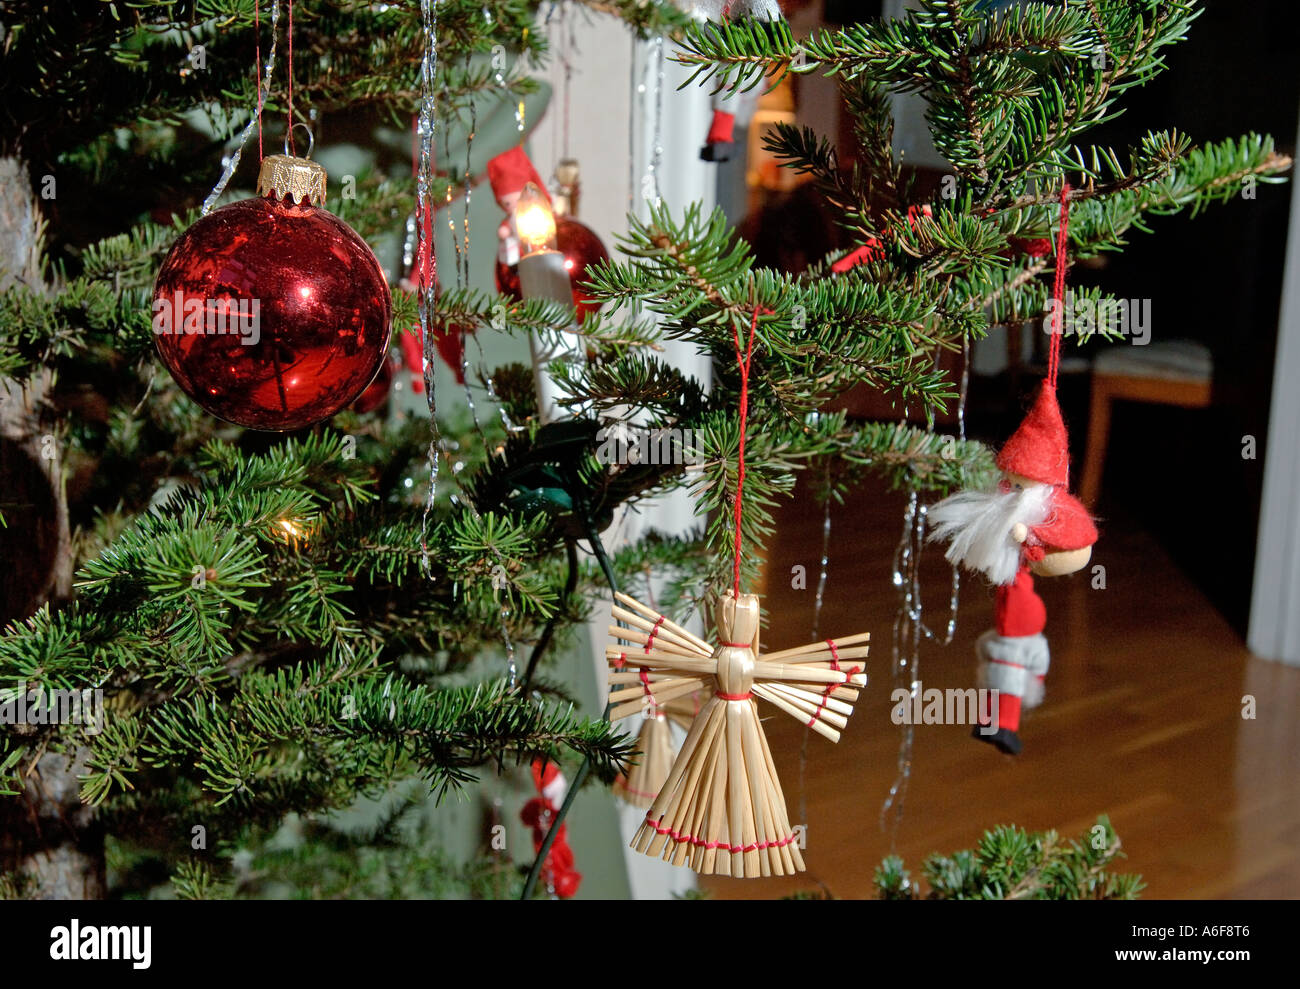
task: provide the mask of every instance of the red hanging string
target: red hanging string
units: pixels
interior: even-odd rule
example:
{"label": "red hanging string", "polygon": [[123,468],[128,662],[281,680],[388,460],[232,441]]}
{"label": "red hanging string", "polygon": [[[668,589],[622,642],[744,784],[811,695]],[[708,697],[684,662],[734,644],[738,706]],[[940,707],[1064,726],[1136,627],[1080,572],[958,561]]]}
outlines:
{"label": "red hanging string", "polygon": [[1056,389],[1061,345],[1065,282],[1068,265],[1067,249],[1068,245],[1069,183],[1064,181],[1061,189],[1059,223],[1056,245],[1056,262],[1053,292],[1053,313],[1049,346],[1047,386]]}
{"label": "red hanging string", "polygon": [[260,21],[259,14],[260,0],[255,0],[254,9],[255,33],[255,76],[257,100],[256,104],[259,144],[259,167],[263,157],[262,102],[261,91],[260,27]]}
{"label": "red hanging string", "polygon": [[739,332],[733,323],[732,328],[738,363],[741,371],[741,391],[739,407],[740,436],[739,441],[737,486],[733,512],[735,519],[734,591],[739,597],[742,544],[742,497],[745,474],[745,442],[748,407],[748,384],[754,337],[760,311],[760,306],[756,302],[745,351],[742,356]]}
{"label": "red hanging string", "polygon": [[287,52],[287,68],[288,84],[287,107],[287,137],[291,155],[296,156],[296,148],[293,133],[294,122],[293,115],[293,0],[289,0],[288,7]]}

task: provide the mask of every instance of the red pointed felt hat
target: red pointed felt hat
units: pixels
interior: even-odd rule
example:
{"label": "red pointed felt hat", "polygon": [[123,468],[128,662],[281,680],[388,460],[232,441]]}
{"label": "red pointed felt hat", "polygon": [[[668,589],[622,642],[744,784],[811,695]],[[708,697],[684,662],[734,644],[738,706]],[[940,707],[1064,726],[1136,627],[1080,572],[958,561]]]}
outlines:
{"label": "red pointed felt hat", "polygon": [[487,168],[489,181],[495,197],[503,209],[507,208],[503,200],[507,195],[519,193],[530,182],[534,184],[549,203],[550,199],[547,188],[522,146],[518,145],[496,156],[489,161]]}
{"label": "red pointed felt hat", "polygon": [[539,791],[552,784],[561,773],[557,764],[548,760],[534,759],[531,765],[532,778],[536,787]]}
{"label": "red pointed felt hat", "polygon": [[997,466],[1004,472],[1018,475],[1040,482],[1064,487],[1068,486],[1068,437],[1058,404],[1055,389],[1044,383],[1034,404],[1019,427],[1002,448],[997,459]]}
{"label": "red pointed felt hat", "polygon": [[1061,488],[1053,493],[1048,520],[1032,529],[1033,535],[1048,552],[1078,550],[1094,545],[1098,538],[1098,531],[1088,511],[1082,503]]}

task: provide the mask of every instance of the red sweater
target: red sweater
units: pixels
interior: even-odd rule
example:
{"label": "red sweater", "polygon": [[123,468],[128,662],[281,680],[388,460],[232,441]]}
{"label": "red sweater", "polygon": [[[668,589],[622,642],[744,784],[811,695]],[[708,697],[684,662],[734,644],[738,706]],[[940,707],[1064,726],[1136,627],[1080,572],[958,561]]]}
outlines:
{"label": "red sweater", "polygon": [[997,633],[1002,636],[1019,637],[1039,634],[1043,631],[1046,621],[1046,605],[1033,589],[1033,578],[1027,565],[1022,564],[1012,584],[1000,586],[997,591],[995,607],[995,621]]}

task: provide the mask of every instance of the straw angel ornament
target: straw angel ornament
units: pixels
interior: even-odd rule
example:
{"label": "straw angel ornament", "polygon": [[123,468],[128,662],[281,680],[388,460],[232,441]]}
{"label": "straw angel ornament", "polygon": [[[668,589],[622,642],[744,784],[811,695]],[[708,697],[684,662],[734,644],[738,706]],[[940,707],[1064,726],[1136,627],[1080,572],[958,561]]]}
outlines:
{"label": "straw angel ornament", "polygon": [[835,742],[866,679],[861,662],[867,656],[869,633],[807,645],[764,656],[759,652],[759,606],[757,596],[728,589],[718,598],[716,613],[719,643],[716,649],[652,609],[620,593],[611,614],[628,627],[610,625],[610,633],[620,642],[606,648],[611,670],[610,720],[617,720],[701,690],[707,697],[631,845],[640,851],[704,873],[746,877],[792,874],[805,869],[754,698],[760,697]]}
{"label": "straw angel ornament", "polygon": [[653,609],[624,594],[615,594],[612,616],[625,624],[609,626],[615,641],[605,652],[611,667],[610,721],[617,720],[700,691],[706,699],[694,718],[686,738],[632,843],[637,850],[701,872],[740,878],[791,874],[804,869],[769,746],[759,719],[755,695],[836,742],[866,679],[859,661],[866,658],[868,633],[803,646],[764,656],[759,651],[760,612],[757,595],[740,593],[743,495],[749,375],[761,307],[756,301],[745,347],[737,325],[732,327],[741,378],[736,492],[733,585],[718,597],[715,614],[719,640],[716,649]]}

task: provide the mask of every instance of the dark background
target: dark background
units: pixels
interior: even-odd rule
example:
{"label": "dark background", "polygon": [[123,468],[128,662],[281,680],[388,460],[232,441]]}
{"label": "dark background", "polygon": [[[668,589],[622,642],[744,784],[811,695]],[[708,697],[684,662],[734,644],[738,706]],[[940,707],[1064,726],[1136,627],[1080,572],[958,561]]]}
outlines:
{"label": "dark background", "polygon": [[[1119,298],[1152,299],[1152,340],[1196,339],[1210,347],[1214,362],[1213,405],[1205,411],[1116,402],[1099,513],[1120,521],[1127,516],[1153,534],[1243,636],[1248,617],[1263,474],[1291,190],[1289,184],[1257,186],[1255,201],[1236,199],[1201,214],[1152,219],[1154,237],[1135,232],[1125,253],[1113,258],[1097,280]],[[1177,128],[1198,143],[1254,132],[1273,135],[1279,151],[1294,155],[1300,90],[1300,70],[1294,56],[1300,25],[1296,4],[1283,0],[1211,1],[1182,43],[1169,51],[1168,70],[1150,84],[1124,96],[1125,115],[1096,130],[1096,143],[1128,147],[1147,129]],[[1087,390],[1081,387],[1067,409],[1079,458],[1086,431]],[[1242,459],[1243,436],[1257,438],[1257,459]]]}

